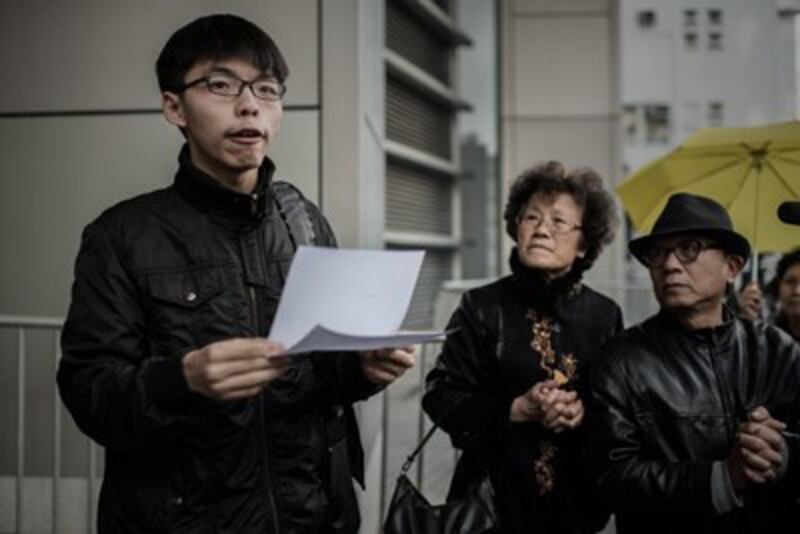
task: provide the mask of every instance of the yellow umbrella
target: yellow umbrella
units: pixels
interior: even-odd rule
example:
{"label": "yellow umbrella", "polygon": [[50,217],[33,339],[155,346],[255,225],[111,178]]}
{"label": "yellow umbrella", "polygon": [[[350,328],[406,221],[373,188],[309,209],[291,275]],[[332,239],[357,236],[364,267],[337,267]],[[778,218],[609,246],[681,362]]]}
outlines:
{"label": "yellow umbrella", "polygon": [[800,236],[777,218],[777,208],[782,201],[800,198],[800,121],[753,127],[700,129],[673,151],[641,168],[619,185],[616,189],[635,228],[644,234],[649,231],[671,195],[677,192],[688,192],[712,198],[724,205],[732,217],[736,230],[746,236],[755,250],[770,252],[785,252],[800,245]]}

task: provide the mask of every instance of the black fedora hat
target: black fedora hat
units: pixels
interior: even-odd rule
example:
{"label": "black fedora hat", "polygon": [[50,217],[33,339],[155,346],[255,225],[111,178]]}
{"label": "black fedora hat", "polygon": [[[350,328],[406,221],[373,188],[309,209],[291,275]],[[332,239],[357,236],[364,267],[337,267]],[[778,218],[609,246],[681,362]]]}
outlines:
{"label": "black fedora hat", "polygon": [[688,193],[674,193],[668,200],[664,209],[656,221],[650,234],[630,241],[628,246],[632,254],[645,265],[642,257],[652,244],[662,238],[682,234],[688,234],[707,237],[728,252],[748,259],[750,255],[750,245],[746,238],[734,231],[730,216],[723,206],[712,199]]}

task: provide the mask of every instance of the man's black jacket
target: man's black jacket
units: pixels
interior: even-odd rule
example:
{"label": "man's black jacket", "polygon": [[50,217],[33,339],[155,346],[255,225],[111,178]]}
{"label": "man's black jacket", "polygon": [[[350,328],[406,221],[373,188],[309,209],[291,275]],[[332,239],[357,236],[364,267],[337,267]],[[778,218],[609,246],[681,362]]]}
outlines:
{"label": "man's black jacket", "polygon": [[630,329],[605,348],[603,356],[595,360],[591,369],[587,424],[599,470],[599,485],[616,513],[618,533],[760,533],[797,532],[800,510],[795,502],[800,484],[800,448],[795,440],[787,438],[790,452],[788,469],[779,482],[751,489],[742,496],[744,507],[722,515],[716,514],[711,495],[712,462],[726,459],[736,445],[737,427],[756,406],[764,405],[772,416],[787,423],[790,431],[797,432],[800,421],[800,348],[778,328],[730,317],[720,327],[689,332],[663,312]]}
{"label": "man's black jacket", "polygon": [[[62,337],[63,357],[56,377],[63,400],[81,430],[106,448],[105,476],[99,503],[99,532],[252,533],[327,532],[332,522],[348,523],[342,530],[355,531],[358,514],[348,477],[343,493],[340,474],[349,472],[348,459],[356,478],[363,479],[362,455],[350,403],[374,392],[353,354],[304,355],[292,357],[289,371],[255,398],[236,402],[216,402],[190,392],[182,374],[181,359],[188,351],[232,337],[267,336],[295,248],[292,237],[272,197],[272,162],[264,160],[255,194],[243,195],[223,188],[191,165],[185,149],[173,186],[128,200],[106,211],[85,229],[77,261],[71,304]],[[315,206],[304,199],[320,246],[336,246],[332,231]],[[331,473],[339,479],[339,493],[329,490]],[[349,433],[349,448],[340,438]]]}

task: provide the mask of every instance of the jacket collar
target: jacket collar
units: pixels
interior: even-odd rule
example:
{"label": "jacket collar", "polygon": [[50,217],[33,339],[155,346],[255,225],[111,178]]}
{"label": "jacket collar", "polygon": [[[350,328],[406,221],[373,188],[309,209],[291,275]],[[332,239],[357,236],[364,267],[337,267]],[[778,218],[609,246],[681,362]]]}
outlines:
{"label": "jacket collar", "polygon": [[523,265],[519,259],[516,246],[514,247],[509,258],[509,263],[512,273],[512,283],[525,297],[528,307],[560,319],[566,305],[580,294],[582,287],[581,281],[582,272],[574,269],[557,279],[548,279],[544,277],[542,272]]}
{"label": "jacket collar", "polygon": [[184,144],[179,156],[179,169],[175,177],[175,186],[179,193],[191,204],[201,211],[235,222],[256,222],[262,219],[271,209],[271,183],[275,168],[274,163],[266,156],[259,170],[256,187],[253,193],[249,194],[240,193],[224,187],[210,176],[193,165],[190,159],[188,144]]}
{"label": "jacket collar", "polygon": [[675,333],[675,335],[683,338],[690,342],[727,346],[731,344],[735,341],[736,324],[736,314],[727,306],[723,304],[723,320],[721,324],[713,327],[694,330],[686,330],[673,315],[662,310],[656,316],[657,321],[664,329]]}

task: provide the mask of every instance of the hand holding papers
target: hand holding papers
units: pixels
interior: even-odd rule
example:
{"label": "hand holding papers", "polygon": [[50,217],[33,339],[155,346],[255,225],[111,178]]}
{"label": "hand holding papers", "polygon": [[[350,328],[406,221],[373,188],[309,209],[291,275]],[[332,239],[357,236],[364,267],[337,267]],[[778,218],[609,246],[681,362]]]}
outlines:
{"label": "hand holding papers", "polygon": [[441,331],[402,332],[398,330],[406,314],[424,256],[422,251],[352,250],[300,246],[294,257],[276,314],[269,338],[283,344],[288,354],[313,351],[360,351],[404,346],[441,339],[444,335]]}

